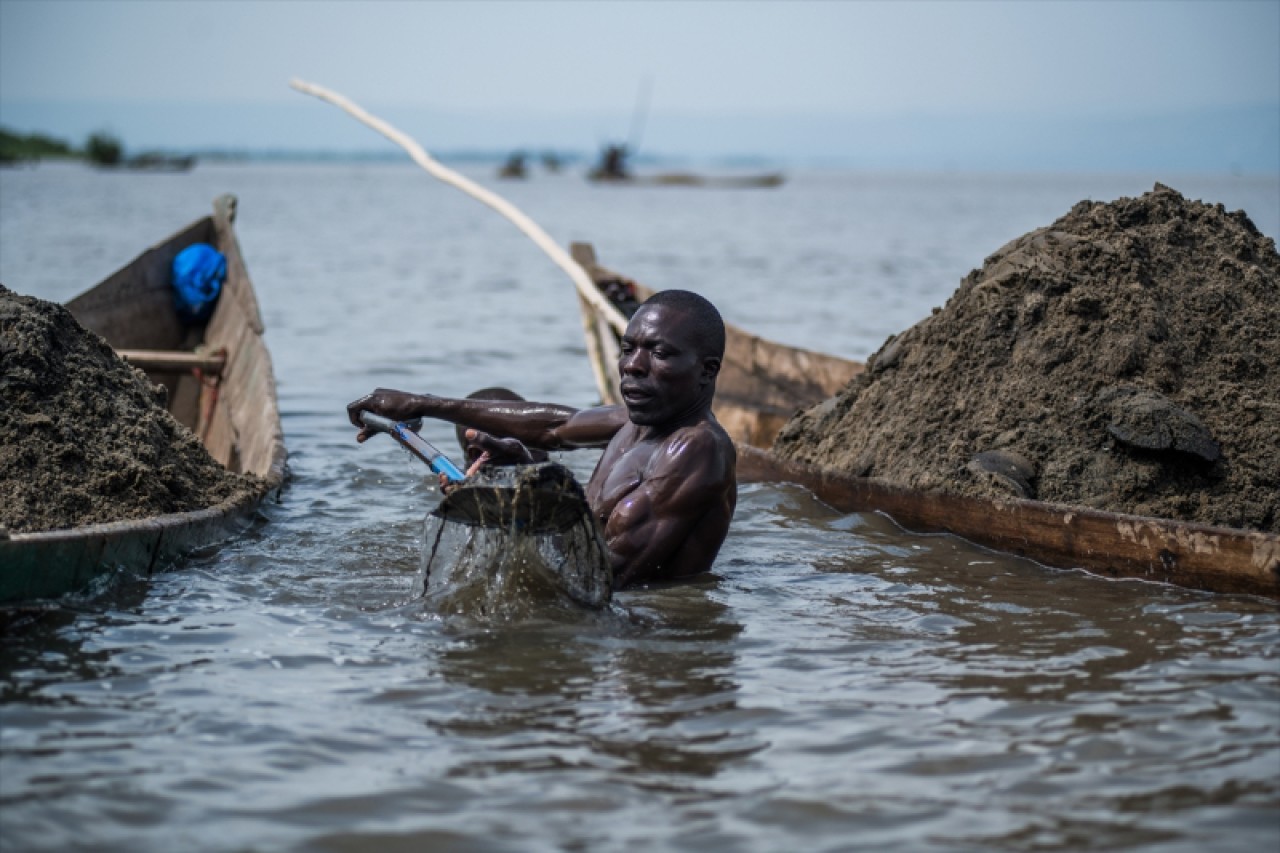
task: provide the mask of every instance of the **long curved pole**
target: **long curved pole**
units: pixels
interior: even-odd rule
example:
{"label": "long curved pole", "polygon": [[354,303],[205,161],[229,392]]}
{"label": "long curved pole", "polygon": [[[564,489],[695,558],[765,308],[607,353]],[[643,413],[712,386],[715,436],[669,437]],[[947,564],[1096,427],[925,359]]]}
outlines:
{"label": "long curved pole", "polygon": [[620,311],[600,292],[584,269],[576,262],[535,222],[505,199],[436,161],[413,139],[384,121],[370,114],[343,96],[324,87],[295,78],[290,83],[292,88],[337,106],[361,122],[382,134],[407,151],[413,160],[431,175],[489,206],[511,221],[542,250],[568,275],[581,297],[605,317],[611,328],[621,335],[626,329],[627,321]]}
{"label": "long curved pole", "polygon": [[627,152],[634,156],[638,152],[642,135],[647,117],[652,86],[651,78],[647,77],[642,81],[633,113],[631,127],[627,142]]}

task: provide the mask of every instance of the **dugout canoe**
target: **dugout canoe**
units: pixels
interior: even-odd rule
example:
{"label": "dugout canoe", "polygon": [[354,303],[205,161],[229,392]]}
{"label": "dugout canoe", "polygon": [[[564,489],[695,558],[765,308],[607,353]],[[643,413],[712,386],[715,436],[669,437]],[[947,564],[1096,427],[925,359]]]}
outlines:
{"label": "dugout canoe", "polygon": [[[236,197],[224,194],[215,200],[213,212],[151,248],[99,284],[66,303],[82,326],[100,335],[127,360],[146,371],[153,382],[167,386],[170,413],[199,436],[215,460],[231,471],[252,473],[261,478],[261,486],[248,496],[196,511],[34,533],[12,533],[0,540],[0,608],[11,611],[86,588],[97,577],[121,570],[146,575],[164,569],[191,550],[225,540],[242,531],[261,501],[279,490],[284,481],[286,455],[271,359],[263,337],[263,325],[255,293],[234,230]],[[188,328],[181,324],[173,306],[170,278],[171,261],[183,248],[197,242],[212,244],[226,257],[227,273],[217,306],[204,327]]]}
{"label": "dugout canoe", "polygon": [[[1112,579],[1131,578],[1220,593],[1241,593],[1280,599],[1280,535],[1108,512],[1022,499],[991,499],[909,489],[873,478],[857,477],[832,469],[779,458],[769,450],[779,430],[795,411],[832,396],[865,367],[860,363],[771,342],[726,323],[726,349],[713,410],[737,445],[740,482],[787,482],[801,485],[841,512],[883,512],[909,532],[949,533],[996,550],[1022,556],[1052,568],[1079,569]],[[620,404],[617,373],[618,335],[606,314],[579,296],[588,353],[602,401]],[[590,244],[574,244],[570,252],[599,288],[623,313],[655,291],[600,265]]]}

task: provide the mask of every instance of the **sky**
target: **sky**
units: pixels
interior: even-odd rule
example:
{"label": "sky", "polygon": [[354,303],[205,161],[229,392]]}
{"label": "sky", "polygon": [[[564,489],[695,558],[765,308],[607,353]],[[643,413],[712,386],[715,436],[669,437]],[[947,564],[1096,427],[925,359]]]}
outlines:
{"label": "sky", "polygon": [[1019,167],[1095,168],[1110,156],[1117,169],[1180,156],[1189,168],[1280,171],[1280,0],[1159,0],[820,2],[537,2],[369,2],[282,0],[0,0],[0,124],[25,132],[43,130],[75,138],[107,128],[130,144],[167,147],[378,149],[379,139],[333,109],[288,89],[295,76],[335,89],[402,127],[430,150],[537,146],[591,149],[606,140],[641,142],[641,150],[675,155],[845,159],[873,167],[982,167],[983,159]]}

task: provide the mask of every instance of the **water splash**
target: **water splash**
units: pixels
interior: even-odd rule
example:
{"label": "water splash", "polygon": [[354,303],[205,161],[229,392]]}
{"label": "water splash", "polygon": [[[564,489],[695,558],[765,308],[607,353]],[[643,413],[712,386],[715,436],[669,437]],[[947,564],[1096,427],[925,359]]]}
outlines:
{"label": "water splash", "polygon": [[612,595],[612,575],[606,547],[581,487],[567,468],[552,461],[534,465],[486,467],[447,495],[425,521],[423,558],[416,592],[441,613],[501,619],[521,618],[554,603],[599,608],[608,604]]}

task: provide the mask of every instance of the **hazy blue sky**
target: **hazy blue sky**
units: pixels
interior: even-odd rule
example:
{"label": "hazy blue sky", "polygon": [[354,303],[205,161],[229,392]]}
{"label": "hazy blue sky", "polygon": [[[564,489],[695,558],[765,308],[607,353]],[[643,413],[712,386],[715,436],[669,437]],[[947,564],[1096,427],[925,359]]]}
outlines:
{"label": "hazy blue sky", "polygon": [[[1039,122],[1165,120],[1206,111],[1251,111],[1244,133],[1267,132],[1267,110],[1280,117],[1280,0],[1017,2],[584,2],[326,2],[246,0],[0,0],[0,121],[11,126],[45,121],[72,135],[103,124],[144,143],[177,145],[309,146],[330,126],[338,148],[360,144],[339,115],[311,118],[321,104],[302,104],[286,83],[294,75],[320,83],[413,124],[434,144],[499,146],[530,142],[592,146],[603,136],[624,136],[642,79],[652,80],[651,112],[644,139],[653,147],[713,150],[719,142],[793,119],[804,133],[760,135],[764,153],[831,153],[819,138],[831,130],[847,145],[886,120],[907,136],[931,121],[948,121],[959,136],[981,134],[981,123],[1013,121],[1024,129]],[[217,118],[197,134],[190,121],[201,103]]]}

